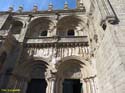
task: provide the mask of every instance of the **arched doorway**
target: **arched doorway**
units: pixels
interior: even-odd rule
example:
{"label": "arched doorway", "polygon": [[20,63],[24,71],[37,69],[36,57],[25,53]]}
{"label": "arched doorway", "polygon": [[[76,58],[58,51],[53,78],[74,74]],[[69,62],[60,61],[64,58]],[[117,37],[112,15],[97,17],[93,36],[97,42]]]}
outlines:
{"label": "arched doorway", "polygon": [[57,79],[55,83],[56,88],[55,86],[56,93],[96,93],[94,87],[95,87],[94,84],[93,77],[94,79],[94,74],[92,74],[92,70],[90,65],[89,62],[84,60],[83,58],[75,56],[68,56],[70,57],[66,57],[61,60],[60,61],[57,65],[57,69],[58,69],[56,76],[56,80]]}
{"label": "arched doorway", "polygon": [[[46,93],[47,83],[45,79],[45,74],[47,67],[46,63],[45,65],[44,62],[40,61],[36,61],[40,63],[38,65],[37,63],[34,67],[33,65],[30,72],[30,77],[29,75],[30,79],[27,85],[28,85],[27,88],[26,93]],[[34,62],[36,62],[35,60]]]}
{"label": "arched doorway", "polygon": [[81,69],[83,68],[82,65],[84,64],[79,64],[77,60],[69,59],[71,60],[68,60],[64,62],[61,63],[58,68],[57,76],[56,89],[56,93],[82,93],[82,82],[81,84],[82,74]]}
{"label": "arched doorway", "polygon": [[14,70],[8,85],[8,88],[15,89],[20,89],[21,93],[46,93],[47,84],[48,84],[46,80],[46,74],[45,74],[47,71],[49,65],[48,64],[45,60],[39,59],[33,58],[35,59],[30,60],[29,62],[25,62],[21,64],[18,65]]}

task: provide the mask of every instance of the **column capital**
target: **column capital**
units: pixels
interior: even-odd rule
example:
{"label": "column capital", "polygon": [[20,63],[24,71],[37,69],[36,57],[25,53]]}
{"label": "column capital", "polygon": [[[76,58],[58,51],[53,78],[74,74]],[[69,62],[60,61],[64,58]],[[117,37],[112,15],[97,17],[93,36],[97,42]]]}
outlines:
{"label": "column capital", "polygon": [[[95,77],[90,77],[92,78],[84,78],[83,81],[85,82],[89,82],[90,80],[94,80]],[[81,79],[81,81],[82,81],[82,80]]]}
{"label": "column capital", "polygon": [[46,78],[50,81],[55,81],[57,79],[54,77],[53,77]]}
{"label": "column capital", "polygon": [[48,72],[46,72],[46,79],[50,81],[55,81],[56,77],[55,79],[55,72],[54,74],[51,70]]}

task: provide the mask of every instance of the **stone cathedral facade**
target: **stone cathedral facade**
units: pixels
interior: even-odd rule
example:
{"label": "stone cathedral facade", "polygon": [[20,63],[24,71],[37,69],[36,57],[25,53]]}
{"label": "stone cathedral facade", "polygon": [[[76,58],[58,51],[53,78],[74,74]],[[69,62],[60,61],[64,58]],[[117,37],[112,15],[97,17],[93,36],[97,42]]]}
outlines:
{"label": "stone cathedral facade", "polygon": [[[39,11],[37,6],[35,4],[32,11],[27,12],[23,11],[23,7],[20,5],[18,12],[13,12],[13,7],[10,7],[7,12],[0,12],[0,89],[1,89],[0,93],[10,93],[9,90],[13,93],[125,93],[125,0],[77,0],[77,9],[68,9],[68,3],[64,4],[64,10],[53,10],[53,5],[50,3],[47,11]],[[18,91],[14,92],[14,89],[18,89]],[[5,88],[5,91],[1,90]]]}

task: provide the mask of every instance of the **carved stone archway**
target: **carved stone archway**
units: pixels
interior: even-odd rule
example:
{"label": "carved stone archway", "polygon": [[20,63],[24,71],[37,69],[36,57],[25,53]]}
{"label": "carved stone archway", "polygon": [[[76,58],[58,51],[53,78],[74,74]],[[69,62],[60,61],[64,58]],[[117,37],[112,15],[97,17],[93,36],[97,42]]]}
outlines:
{"label": "carved stone archway", "polygon": [[46,37],[50,37],[54,35],[55,31],[55,27],[56,25],[54,20],[53,20],[48,17],[39,17],[35,18],[29,23],[28,28],[27,36],[30,37],[34,37],[34,38],[43,36],[41,34],[44,32],[46,32],[46,36],[45,34]]}
{"label": "carved stone archway", "polygon": [[96,93],[95,89],[94,91],[94,87],[95,87],[93,83],[94,83],[93,78],[95,77],[93,73],[92,72],[91,66],[90,66],[89,62],[84,60],[83,58],[76,56],[69,56],[71,57],[66,57],[61,60],[60,61],[57,65],[56,67],[57,67],[56,81],[55,84],[55,93],[63,93],[62,90],[63,92],[62,88],[63,90],[62,82],[63,84],[64,79],[79,79],[83,86],[82,85],[82,89],[84,93]]}
{"label": "carved stone archway", "polygon": [[59,19],[61,20],[58,20],[57,27],[57,35],[60,36],[64,36],[62,37],[67,36],[68,36],[68,31],[70,30],[74,30],[74,36],[86,35],[84,34],[88,32],[85,31],[86,22],[86,18],[81,16],[72,15],[70,16],[65,16]]}
{"label": "carved stone archway", "polygon": [[45,79],[48,85],[48,81],[46,79],[46,73],[49,66],[50,65],[46,62],[41,60],[33,60],[29,62],[24,62],[24,63],[17,66],[14,70],[10,79],[10,81],[8,85],[8,88],[19,89],[20,89],[21,93],[26,93],[28,86],[28,82],[29,82],[33,79]]}

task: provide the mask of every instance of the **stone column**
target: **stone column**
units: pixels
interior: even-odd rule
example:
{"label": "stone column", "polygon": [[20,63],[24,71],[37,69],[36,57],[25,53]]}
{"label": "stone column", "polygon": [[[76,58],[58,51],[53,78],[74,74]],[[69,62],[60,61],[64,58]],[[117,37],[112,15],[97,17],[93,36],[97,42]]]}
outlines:
{"label": "stone column", "polygon": [[26,93],[27,85],[27,79],[23,77],[20,77],[12,76],[9,82],[8,87],[8,88],[13,89],[18,89],[21,90],[17,92],[19,93]]}
{"label": "stone column", "polygon": [[59,88],[58,93],[63,93],[63,84],[64,78],[62,79],[60,79],[59,84]]}
{"label": "stone column", "polygon": [[87,79],[85,80],[86,84],[86,88],[87,92],[85,93],[91,93],[91,90],[90,83],[89,79]]}
{"label": "stone column", "polygon": [[57,79],[55,83],[55,93],[59,93],[60,87],[60,78],[58,76]]}
{"label": "stone column", "polygon": [[48,84],[47,93],[55,93],[55,78],[54,77],[50,77],[49,79],[48,77]]}
{"label": "stone column", "polygon": [[23,88],[22,93],[26,93],[28,85],[28,82],[26,80],[23,85]]}
{"label": "stone column", "polygon": [[27,81],[24,79],[19,79],[17,82],[15,89],[20,89],[20,93],[25,93],[27,88]]}
{"label": "stone column", "polygon": [[22,79],[21,81],[20,79],[20,84],[19,88],[21,91],[21,93],[26,93],[28,81],[26,79]]}
{"label": "stone column", "polygon": [[86,82],[85,80],[80,81],[82,82],[83,93],[87,93],[87,89]]}
{"label": "stone column", "polygon": [[93,78],[88,80],[90,81],[90,83],[91,93],[96,93],[95,90],[94,86],[95,87],[94,85]]}
{"label": "stone column", "polygon": [[7,86],[8,89],[12,89],[16,86],[14,86],[16,82],[16,80],[15,76],[12,75],[10,78],[9,82]]}
{"label": "stone column", "polygon": [[93,79],[94,85],[94,87],[95,93],[99,93],[98,81],[97,77]]}

